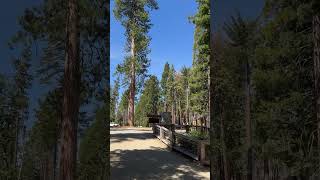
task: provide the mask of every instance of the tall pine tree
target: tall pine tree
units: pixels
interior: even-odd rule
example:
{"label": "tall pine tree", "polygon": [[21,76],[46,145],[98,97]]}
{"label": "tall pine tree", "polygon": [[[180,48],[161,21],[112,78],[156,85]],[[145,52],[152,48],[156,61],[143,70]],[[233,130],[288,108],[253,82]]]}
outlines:
{"label": "tall pine tree", "polygon": [[135,99],[137,87],[142,84],[146,74],[149,64],[149,60],[147,56],[150,51],[148,48],[150,42],[150,38],[147,34],[151,27],[150,16],[150,10],[158,9],[158,3],[154,0],[140,0],[136,1],[128,0],[115,0],[115,6],[114,13],[116,18],[121,22],[125,29],[125,35],[127,39],[126,49],[128,53],[123,63],[117,66],[117,71],[125,76],[124,80],[127,85],[129,85],[130,92],[129,97],[129,103],[128,122],[130,126],[134,126],[134,113]]}
{"label": "tall pine tree", "polygon": [[197,113],[201,115],[207,114],[209,111],[208,101],[209,97],[209,66],[210,50],[209,46],[210,38],[210,0],[197,0],[198,4],[198,11],[196,15],[190,18],[195,25],[194,39],[193,58],[193,62],[192,73],[190,81],[190,99],[191,107],[192,111]]}

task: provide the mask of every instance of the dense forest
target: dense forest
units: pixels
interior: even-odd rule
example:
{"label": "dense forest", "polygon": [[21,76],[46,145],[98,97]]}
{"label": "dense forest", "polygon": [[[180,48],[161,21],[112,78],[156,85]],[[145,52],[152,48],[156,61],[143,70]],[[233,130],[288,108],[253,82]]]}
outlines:
{"label": "dense forest", "polygon": [[[18,19],[19,29],[11,39],[8,46],[16,55],[12,60],[15,71],[11,74],[0,74],[0,178],[9,180],[42,179],[52,180],[57,179],[104,179],[108,177],[109,162],[108,151],[109,146],[108,139],[108,125],[105,121],[109,115],[109,91],[108,86],[109,66],[107,57],[109,57],[109,6],[110,2],[103,0],[84,0],[80,1],[48,0],[34,7],[25,9],[23,15]],[[29,93],[33,80],[39,81],[50,90],[38,100],[38,107],[33,110],[29,107],[31,97]],[[30,109],[36,113],[33,121],[29,120]],[[89,113],[87,106],[93,104],[94,113]],[[32,127],[27,129],[27,125]]]}
{"label": "dense forest", "polygon": [[[318,179],[320,166],[319,159],[320,134],[319,121],[319,21],[319,1],[305,0],[306,1],[266,0],[263,10],[257,18],[246,18],[236,11],[222,27],[212,27],[213,31],[211,40],[212,50],[210,72],[211,96],[211,145],[211,176],[215,179],[262,179],[266,180],[273,179],[293,179],[297,180]],[[214,22],[214,4],[211,4],[213,10],[211,16]]]}
{"label": "dense forest", "polygon": [[[124,61],[116,67],[116,80],[109,89],[109,48],[110,2],[103,0],[46,0],[41,5],[26,9],[19,19],[19,29],[11,39],[8,47],[17,55],[12,58],[13,74],[0,74],[0,179],[12,180],[99,179],[107,179],[109,175],[109,119],[122,125],[137,126],[149,126],[147,115],[163,112],[170,112],[172,116],[172,124],[210,126],[210,142],[211,174],[212,179],[231,180],[253,179],[273,180],[278,179],[301,180],[315,180],[320,178],[320,9],[320,0],[289,1],[285,0],[266,0],[262,12],[255,18],[246,18],[236,11],[222,27],[210,27],[210,17],[215,18],[214,4],[208,0],[197,0],[197,13],[188,19],[194,26],[193,61],[191,67],[184,67],[178,70],[169,61],[165,64],[161,78],[148,74],[151,37],[148,33],[152,27],[150,12],[158,9],[158,3],[154,0],[133,1],[129,0],[115,0],[114,15],[125,29],[126,45],[126,55]],[[47,93],[38,100],[39,107],[33,109],[35,116],[31,128],[27,128],[30,111],[30,97],[28,93],[34,80],[40,80],[42,84],[50,87]],[[94,113],[88,113],[88,105],[93,105]],[[124,88],[124,92],[120,94],[120,88]],[[34,68],[35,60],[39,65]]]}

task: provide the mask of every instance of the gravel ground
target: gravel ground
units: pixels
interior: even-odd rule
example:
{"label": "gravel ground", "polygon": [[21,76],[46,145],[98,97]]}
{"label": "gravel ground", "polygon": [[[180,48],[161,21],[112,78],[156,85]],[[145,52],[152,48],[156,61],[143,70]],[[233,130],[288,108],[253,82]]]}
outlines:
{"label": "gravel ground", "polygon": [[135,180],[145,179],[149,180],[158,179],[210,179],[209,168],[201,166],[200,164],[176,152],[173,152],[167,149],[166,145],[152,135],[151,128],[111,128],[111,140],[110,138],[111,145],[110,149],[111,155],[111,180]]}

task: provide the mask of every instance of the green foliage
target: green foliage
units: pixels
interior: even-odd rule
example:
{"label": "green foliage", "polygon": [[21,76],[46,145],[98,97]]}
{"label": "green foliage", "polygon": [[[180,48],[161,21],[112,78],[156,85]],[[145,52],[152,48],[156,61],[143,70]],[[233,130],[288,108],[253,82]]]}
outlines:
{"label": "green foliage", "polygon": [[[10,48],[21,54],[19,57],[14,57],[14,66],[16,70],[14,81],[11,86],[13,87],[1,111],[7,111],[6,119],[0,119],[6,121],[4,124],[10,133],[4,134],[10,142],[6,142],[7,146],[2,146],[6,151],[10,150],[7,163],[9,171],[4,173],[11,173],[15,176],[21,175],[20,179],[51,179],[54,175],[53,171],[56,167],[55,160],[59,130],[59,121],[61,117],[61,91],[57,89],[51,90],[44,100],[39,103],[40,107],[36,112],[37,120],[33,127],[26,143],[23,135],[24,123],[28,116],[28,100],[27,91],[31,84],[32,77],[30,74],[32,56],[41,54],[40,61],[40,66],[36,67],[38,76],[42,83],[51,83],[60,87],[63,83],[64,63],[65,57],[66,19],[67,1],[59,0],[48,0],[37,6],[25,10],[23,15],[19,19],[20,30],[14,36],[9,43]],[[79,0],[80,31],[80,56],[81,86],[81,97],[80,101],[82,105],[88,103],[92,100],[96,102],[101,100],[105,95],[105,88],[108,83],[104,80],[107,76],[107,62],[105,58],[108,57],[109,49],[106,39],[108,34],[109,20],[109,14],[106,12],[109,7],[109,2],[102,0]],[[88,121],[84,112],[79,112],[79,133]],[[16,148],[18,148],[18,157],[15,157]],[[15,159],[17,159],[17,169],[15,169]],[[18,138],[17,147],[15,144]],[[0,166],[3,167],[1,161]],[[10,125],[5,123],[10,122]]]}
{"label": "green foliage", "polygon": [[102,180],[106,179],[109,169],[107,169],[108,165],[107,157],[108,153],[107,145],[105,144],[109,143],[107,140],[108,136],[106,132],[107,127],[106,126],[106,121],[107,117],[105,112],[105,108],[101,108],[96,112],[96,116],[95,120],[91,126],[86,130],[84,138],[80,141],[79,158],[78,180],[87,180],[91,179]]}
{"label": "green foliage", "polygon": [[169,70],[167,82],[167,91],[165,95],[168,105],[169,104],[173,105],[175,102],[175,93],[176,89],[175,84],[175,76],[176,72],[173,65],[172,64]]}
{"label": "green foliage", "polygon": [[197,130],[194,130],[190,131],[187,135],[193,138],[197,139],[204,140],[208,139],[208,134],[205,134]]}
{"label": "green foliage", "polygon": [[[311,14],[301,13],[301,9],[304,9],[310,5],[310,1],[297,3],[281,1],[279,2],[268,2],[273,9],[278,8],[273,13],[273,18],[262,28],[262,32],[259,38],[259,44],[256,48],[254,56],[255,62],[255,70],[253,73],[253,78],[256,91],[255,104],[256,110],[254,115],[257,123],[257,151],[263,154],[262,157],[266,157],[271,159],[276,158],[288,168],[293,176],[299,175],[308,176],[315,173],[316,166],[313,159],[314,155],[312,150],[315,146],[315,142],[312,139],[315,128],[313,124],[314,114],[312,91],[313,91],[312,60],[312,32],[308,30],[311,25]],[[276,26],[280,28],[272,29],[271,26]],[[266,10],[266,13],[271,12]]]}
{"label": "green foliage", "polygon": [[[5,168],[4,169],[0,168],[0,177],[4,177],[8,179],[18,177],[20,164],[19,163],[23,157],[23,150],[25,127],[25,122],[27,121],[28,117],[29,102],[28,91],[31,85],[32,75],[30,71],[31,67],[31,63],[32,51],[31,44],[30,40],[26,40],[18,44],[22,49],[15,49],[18,56],[14,56],[13,59],[14,73],[13,78],[10,78],[0,75],[2,89],[0,97],[0,104],[1,102],[0,110],[1,114],[0,115],[1,132],[0,134],[3,140],[0,143],[0,153],[7,157],[2,157],[0,161],[0,166]],[[9,78],[6,80],[3,78]]]}
{"label": "green foliage", "polygon": [[[312,36],[312,14],[305,9],[311,9],[311,1],[281,1],[267,0],[264,9],[263,16],[256,21],[245,20],[239,15],[232,17],[223,30],[227,38],[217,33],[214,38],[214,65],[212,82],[214,86],[214,108],[213,125],[214,137],[210,137],[215,143],[212,147],[216,163],[222,156],[223,147],[225,143],[230,176],[245,175],[247,159],[244,114],[244,69],[243,64],[250,64],[250,73],[252,93],[251,98],[251,117],[252,121],[255,169],[259,170],[268,170],[269,175],[278,180],[280,176],[309,179],[319,173],[319,162],[317,158],[316,129],[313,87]],[[222,127],[226,138],[221,138]],[[224,122],[223,127],[219,124],[223,118]],[[283,172],[277,175],[274,171]]]}
{"label": "green foliage", "polygon": [[150,77],[146,82],[140,98],[138,104],[137,102],[137,107],[135,113],[136,115],[137,125],[144,126],[148,126],[148,120],[147,115],[150,114],[157,114],[158,112],[158,108],[160,100],[160,91],[159,82],[156,76],[150,76]]}
{"label": "green foliage", "polygon": [[161,85],[161,97],[163,98],[161,98],[163,105],[163,112],[167,110],[168,106],[167,101],[168,101],[166,97],[167,91],[168,93],[167,81],[169,76],[170,66],[168,62],[166,62],[162,75],[161,82],[160,81]]}
{"label": "green foliage", "polygon": [[[132,56],[133,54],[127,55],[122,63],[117,66],[117,72],[123,76],[123,84],[128,85],[131,78],[135,78],[138,89],[142,87],[144,80],[146,76],[147,70],[150,64],[150,61],[147,56],[150,51],[148,47],[150,43],[150,37],[147,35],[152,25],[149,14],[151,10],[158,9],[158,3],[154,0],[140,0],[136,1],[126,0],[116,0],[115,3],[114,14],[117,20],[119,20],[125,29],[125,35],[127,39],[126,50],[129,54],[133,49],[134,53],[134,57]],[[131,77],[133,69],[132,68],[132,64],[136,65],[135,66],[135,77]],[[134,41],[134,47],[132,47],[132,41]]]}
{"label": "green foliage", "polygon": [[119,92],[120,84],[119,86],[119,81],[118,78],[115,82],[115,83],[111,91],[110,108],[110,120],[112,121],[116,121],[117,119],[117,110],[118,106]]}
{"label": "green foliage", "polygon": [[21,174],[21,179],[32,179],[53,177],[56,169],[55,165],[57,161],[57,142],[59,138],[59,131],[61,115],[62,111],[61,107],[62,101],[62,93],[61,89],[57,89],[50,92],[46,95],[44,99],[39,101],[39,108],[36,112],[36,116],[37,120],[30,131],[27,142],[25,146],[25,149]]}
{"label": "green foliage", "polygon": [[117,110],[117,122],[118,122],[123,125],[126,125],[127,121],[128,108],[129,100],[128,102],[129,96],[129,89],[125,90],[121,97],[121,98],[118,109]]}
{"label": "green foliage", "polygon": [[16,125],[14,119],[17,111],[15,108],[11,108],[14,102],[14,91],[15,87],[11,80],[12,79],[6,79],[8,78],[0,73],[0,138],[0,178],[14,179],[16,176],[15,159],[14,160],[15,154]]}
{"label": "green foliage", "polygon": [[[66,33],[65,29],[66,23],[66,15],[67,1],[59,0],[48,0],[41,5],[25,10],[24,14],[20,17],[19,22],[21,28],[12,39],[10,43],[9,43],[11,47],[16,48],[18,43],[22,42],[36,45],[40,44],[40,50],[42,55],[40,59],[40,67],[37,69],[39,77],[42,83],[53,83],[51,84],[61,83],[63,80],[65,53],[65,41]],[[82,78],[81,79],[81,102],[86,102],[91,98],[102,98],[106,84],[104,80],[106,76],[106,62],[105,57],[107,57],[108,50],[105,41],[108,26],[107,23],[107,16],[106,12],[107,6],[107,2],[102,0],[97,0],[93,1],[89,0],[80,0],[79,4],[80,28],[80,69]]]}
{"label": "green foliage", "polygon": [[191,21],[195,24],[194,42],[193,55],[193,66],[191,72],[192,74],[190,80],[190,85],[191,99],[190,97],[192,111],[201,114],[205,114],[209,112],[208,100],[209,98],[208,84],[209,76],[209,68],[210,49],[209,45],[210,39],[210,0],[198,0],[198,11],[195,16],[191,17]]}

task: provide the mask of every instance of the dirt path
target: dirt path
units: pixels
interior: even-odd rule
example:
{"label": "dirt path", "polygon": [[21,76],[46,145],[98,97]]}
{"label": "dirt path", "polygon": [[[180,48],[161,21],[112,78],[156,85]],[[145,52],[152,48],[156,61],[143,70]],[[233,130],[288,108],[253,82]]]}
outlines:
{"label": "dirt path", "polygon": [[145,179],[151,180],[156,179],[209,179],[209,168],[204,167],[190,159],[178,153],[168,150],[164,144],[152,135],[151,129],[145,129],[143,130],[118,128],[111,130],[111,150],[110,148],[111,156],[111,180],[123,180],[121,179],[129,180],[138,179],[136,180]]}

